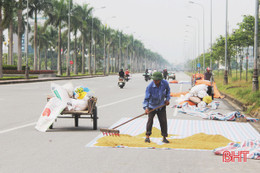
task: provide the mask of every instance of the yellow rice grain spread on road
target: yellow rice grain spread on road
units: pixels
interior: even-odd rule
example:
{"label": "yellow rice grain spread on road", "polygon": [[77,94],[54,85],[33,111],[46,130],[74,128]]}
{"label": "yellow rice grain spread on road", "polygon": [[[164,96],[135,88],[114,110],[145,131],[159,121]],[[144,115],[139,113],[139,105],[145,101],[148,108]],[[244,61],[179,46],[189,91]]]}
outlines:
{"label": "yellow rice grain spread on road", "polygon": [[[194,134],[194,135],[185,138],[179,139],[169,139],[170,143],[161,145],[159,145],[153,142],[149,143],[145,143],[144,140],[144,133],[136,136],[132,136],[125,134],[121,134],[120,137],[116,136],[105,136],[103,137],[98,139],[96,144],[94,145],[97,146],[105,146],[114,147],[118,146],[133,147],[143,147],[166,148],[170,148],[191,149],[199,149],[212,150],[219,147],[226,146],[229,142],[233,142],[221,135],[210,135],[203,133]],[[159,136],[160,139],[161,137],[162,136],[155,133],[157,131],[153,129],[153,134],[156,136]]]}
{"label": "yellow rice grain spread on road", "polygon": [[[152,133],[150,137],[153,138],[162,138],[161,132],[162,131],[155,127],[152,128]],[[146,137],[146,132],[144,132],[140,134],[135,137]],[[168,137],[175,136],[179,136],[177,135],[173,135],[169,134]]]}

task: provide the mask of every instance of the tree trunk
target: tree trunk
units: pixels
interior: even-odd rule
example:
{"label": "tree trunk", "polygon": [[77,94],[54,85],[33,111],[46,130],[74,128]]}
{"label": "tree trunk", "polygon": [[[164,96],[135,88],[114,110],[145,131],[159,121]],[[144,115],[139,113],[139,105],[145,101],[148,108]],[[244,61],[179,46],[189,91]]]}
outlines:
{"label": "tree trunk", "polygon": [[84,74],[85,74],[85,38],[82,34],[82,60],[81,73]]}
{"label": "tree trunk", "polygon": [[13,65],[13,60],[14,62],[13,57],[13,21],[11,21],[9,25],[8,35],[9,39],[9,43],[7,44],[9,44],[8,51],[9,58],[8,59],[8,65]]}
{"label": "tree trunk", "polygon": [[92,44],[91,46],[91,41],[89,41],[89,51],[88,56],[89,54],[88,59],[88,73],[92,75],[92,71],[91,64],[92,60],[90,59],[92,58],[91,55],[92,54],[91,50],[92,52],[91,48]]}
{"label": "tree trunk", "polygon": [[124,66],[125,70],[128,69],[128,47],[127,45],[127,49],[126,49],[124,63],[125,63]]}
{"label": "tree trunk", "polygon": [[106,69],[107,71],[108,76],[110,72],[110,44],[108,44],[107,49],[107,67]]}
{"label": "tree trunk", "polygon": [[249,45],[247,48],[246,62],[246,81],[248,81],[248,60],[249,56],[248,58],[249,54]]}
{"label": "tree trunk", "polygon": [[47,52],[48,48],[47,50],[48,45],[45,49],[45,70],[47,70]]}
{"label": "tree trunk", "polygon": [[115,56],[116,58],[115,53],[115,47],[113,44],[112,53],[113,60],[112,63],[112,72],[115,73],[115,66],[116,68],[115,60]]}
{"label": "tree trunk", "polygon": [[[18,15],[17,13],[18,19],[18,55],[17,66],[17,70],[22,70],[22,49],[21,51],[22,45],[22,31],[21,33],[22,25],[22,9],[18,9]],[[21,3],[21,0],[18,2]]]}
{"label": "tree trunk", "polygon": [[58,52],[57,67],[58,75],[62,75],[62,68],[61,53],[61,23],[59,23],[59,27],[58,38]]}
{"label": "tree trunk", "polygon": [[106,38],[104,33],[104,53],[103,57],[104,55],[103,60],[103,74],[106,75]]}
{"label": "tree trunk", "polygon": [[242,65],[243,59],[240,51],[240,80],[242,80]]}
{"label": "tree trunk", "polygon": [[34,70],[37,70],[37,10],[35,10],[35,12],[33,13],[35,13],[34,28]]}
{"label": "tree trunk", "polygon": [[39,42],[38,55],[38,70],[41,70],[41,62],[40,49],[40,42]]}
{"label": "tree trunk", "polygon": [[96,44],[94,44],[94,51],[93,49],[94,53],[94,69],[93,70],[95,75],[96,73]]}
{"label": "tree trunk", "polygon": [[[3,76],[2,65],[3,67],[3,56],[2,51],[3,43],[4,42],[0,41],[0,78],[4,77]],[[3,29],[1,25],[0,26],[0,40],[3,40]],[[2,9],[0,6],[0,23],[2,23]]]}
{"label": "tree trunk", "polygon": [[77,32],[75,32],[74,38],[75,36],[74,47],[74,74],[78,75],[76,74],[78,74],[77,61]]}

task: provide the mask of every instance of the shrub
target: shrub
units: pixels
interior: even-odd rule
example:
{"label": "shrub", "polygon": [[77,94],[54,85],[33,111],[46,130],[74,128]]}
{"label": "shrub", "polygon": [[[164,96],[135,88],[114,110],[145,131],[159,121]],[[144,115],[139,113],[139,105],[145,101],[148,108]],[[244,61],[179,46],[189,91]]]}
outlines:
{"label": "shrub", "polygon": [[[29,74],[51,74],[56,72],[53,70],[31,70],[30,69]],[[20,71],[16,70],[3,70],[3,73],[6,74],[25,74],[25,70],[18,70]]]}
{"label": "shrub", "polygon": [[[4,70],[17,70],[17,65],[3,65],[2,68]],[[22,70],[25,70],[26,66],[24,64],[22,67]],[[28,68],[30,69],[29,66]]]}

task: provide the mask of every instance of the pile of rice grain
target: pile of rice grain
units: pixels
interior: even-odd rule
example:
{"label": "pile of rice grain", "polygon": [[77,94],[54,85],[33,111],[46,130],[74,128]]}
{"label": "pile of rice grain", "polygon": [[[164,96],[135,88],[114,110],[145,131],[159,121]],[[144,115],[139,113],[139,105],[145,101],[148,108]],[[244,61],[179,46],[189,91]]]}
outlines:
{"label": "pile of rice grain", "polygon": [[[142,147],[169,148],[191,149],[197,149],[212,150],[219,147],[226,146],[229,142],[233,142],[221,135],[210,135],[203,133],[194,134],[194,135],[185,138],[179,139],[169,139],[170,143],[161,145],[159,145],[153,142],[149,143],[144,143],[145,132],[141,134],[136,136],[132,136],[125,134],[121,134],[120,137],[116,136],[105,136],[97,140],[97,142],[94,146],[105,146],[114,147],[118,146],[135,147]],[[161,132],[157,129],[153,129],[153,135],[155,136],[150,136],[154,138],[158,137],[161,138]]]}

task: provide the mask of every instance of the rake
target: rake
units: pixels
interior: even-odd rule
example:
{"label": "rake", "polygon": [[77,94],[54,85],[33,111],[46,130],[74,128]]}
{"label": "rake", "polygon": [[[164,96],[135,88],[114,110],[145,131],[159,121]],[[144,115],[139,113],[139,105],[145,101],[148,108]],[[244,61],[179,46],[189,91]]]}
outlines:
{"label": "rake", "polygon": [[[136,119],[145,115],[147,114],[145,113],[142,114],[137,116],[123,123],[122,123],[111,129],[109,129],[101,128],[100,130],[103,134],[105,136],[120,136],[120,131],[116,129],[119,127]],[[152,112],[165,106],[167,105],[165,104],[163,105],[162,105],[153,109],[148,112],[148,114]]]}

